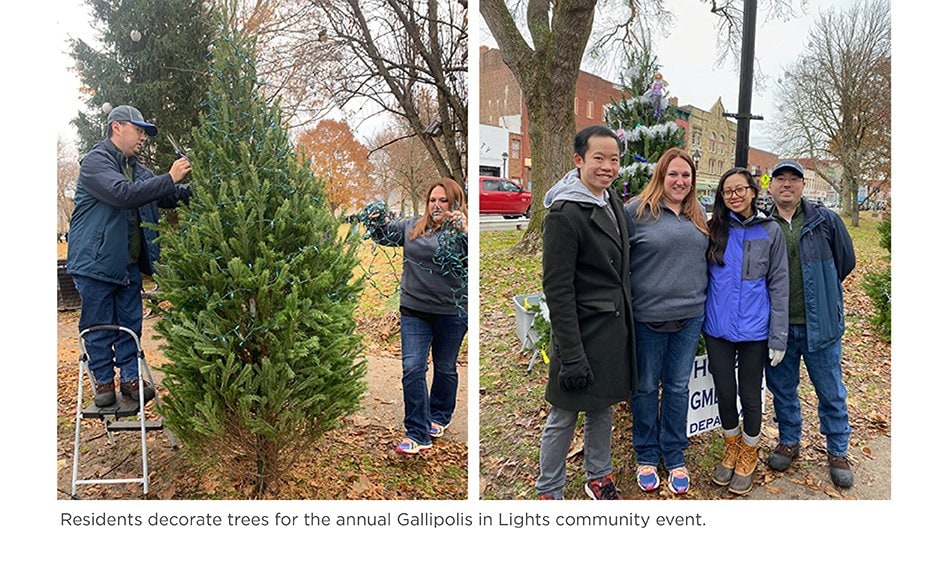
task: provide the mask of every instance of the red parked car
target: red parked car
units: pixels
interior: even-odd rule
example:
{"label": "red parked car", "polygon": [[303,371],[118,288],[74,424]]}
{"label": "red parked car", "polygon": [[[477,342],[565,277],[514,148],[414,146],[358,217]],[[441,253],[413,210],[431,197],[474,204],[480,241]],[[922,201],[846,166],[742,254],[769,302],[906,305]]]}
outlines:
{"label": "red parked car", "polygon": [[484,214],[499,214],[509,219],[521,216],[528,218],[530,214],[531,194],[529,190],[525,190],[515,183],[503,178],[491,176],[480,176],[480,185],[479,198],[480,204],[479,213]]}

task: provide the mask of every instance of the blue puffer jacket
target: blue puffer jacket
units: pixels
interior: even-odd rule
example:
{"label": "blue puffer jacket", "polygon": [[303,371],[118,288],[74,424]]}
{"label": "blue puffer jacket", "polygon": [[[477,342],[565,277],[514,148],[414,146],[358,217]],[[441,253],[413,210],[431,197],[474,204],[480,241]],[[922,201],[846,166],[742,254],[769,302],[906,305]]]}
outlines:
{"label": "blue puffer jacket", "polygon": [[730,211],[730,225],[723,265],[709,263],[709,279],[703,331],[711,336],[733,342],[768,341],[768,348],[783,350],[787,348],[789,284],[786,243],[779,225],[768,215],[758,211],[743,222]]}
{"label": "blue puffer jacket", "polygon": [[804,216],[804,223],[800,238],[800,254],[805,302],[808,350],[814,352],[831,345],[843,335],[845,327],[842,282],[854,268],[856,264],[854,248],[850,235],[840,217],[830,209],[811,204],[803,199],[801,203]]}
{"label": "blue puffer jacket", "polygon": [[[111,283],[126,285],[129,256],[128,210],[137,208],[142,223],[156,223],[158,219],[158,207],[170,208],[190,198],[190,188],[185,185],[175,185],[169,173],[158,176],[131,158],[129,159],[107,138],[97,144],[82,159],[76,190],[75,205],[70,221],[67,270],[71,275],[80,275]],[[144,243],[147,247],[138,262],[142,273],[153,274],[152,263],[158,259],[157,231],[142,227]],[[127,181],[122,169],[127,160],[133,165],[133,181]]]}

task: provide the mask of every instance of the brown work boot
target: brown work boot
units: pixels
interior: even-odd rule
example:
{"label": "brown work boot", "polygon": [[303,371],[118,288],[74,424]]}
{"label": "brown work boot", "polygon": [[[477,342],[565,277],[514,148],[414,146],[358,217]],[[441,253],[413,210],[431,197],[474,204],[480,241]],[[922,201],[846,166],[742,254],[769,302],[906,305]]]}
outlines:
{"label": "brown work boot", "polygon": [[741,437],[740,433],[732,436],[724,436],[725,446],[723,461],[715,467],[712,475],[712,479],[715,484],[722,486],[726,486],[730,484],[740,451]]}
{"label": "brown work boot", "polygon": [[830,475],[831,479],[836,486],[844,488],[850,488],[854,482],[854,476],[849,462],[846,457],[828,454],[828,462],[830,469]]}
{"label": "brown work boot", "polygon": [[750,446],[740,440],[740,451],[733,475],[729,485],[729,491],[736,494],[742,495],[747,493],[753,489],[753,475],[758,462],[758,445]]}
{"label": "brown work boot", "polygon": [[789,468],[793,460],[797,458],[800,451],[800,447],[799,443],[788,445],[780,442],[774,451],[768,457],[767,463],[770,468],[776,471],[784,471]]}
{"label": "brown work boot", "polygon": [[94,386],[95,391],[94,398],[94,405],[98,407],[107,407],[113,405],[116,400],[114,380],[107,382],[96,382]]}
{"label": "brown work boot", "polygon": [[[129,381],[122,381],[120,384],[120,389],[123,396],[126,399],[137,403],[139,399],[139,380],[131,380]],[[144,390],[143,391],[145,404],[155,397],[155,392],[154,387],[145,382]]]}

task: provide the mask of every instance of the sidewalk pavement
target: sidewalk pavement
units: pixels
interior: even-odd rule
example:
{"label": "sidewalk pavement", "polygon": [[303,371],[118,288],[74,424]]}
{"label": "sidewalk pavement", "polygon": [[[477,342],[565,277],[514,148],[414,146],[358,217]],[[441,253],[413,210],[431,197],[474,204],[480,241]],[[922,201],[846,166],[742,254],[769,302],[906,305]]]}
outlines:
{"label": "sidewalk pavement", "polygon": [[[796,460],[791,468],[766,485],[756,487],[746,498],[752,500],[827,500],[832,499],[891,500],[891,440],[889,436],[882,435],[850,449],[849,456],[855,476],[854,485],[848,489],[839,489],[832,484],[827,463],[823,460],[816,463],[804,463]],[[765,462],[761,460],[760,465],[765,466]]]}

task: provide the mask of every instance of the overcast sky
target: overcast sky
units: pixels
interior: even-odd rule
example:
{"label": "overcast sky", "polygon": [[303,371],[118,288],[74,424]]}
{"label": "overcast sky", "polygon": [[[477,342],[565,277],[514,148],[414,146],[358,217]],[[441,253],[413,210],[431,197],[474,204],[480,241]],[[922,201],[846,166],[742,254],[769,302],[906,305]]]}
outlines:
{"label": "overcast sky", "polygon": [[[727,112],[737,112],[740,71],[734,62],[715,67],[717,51],[716,18],[709,10],[709,4],[694,0],[665,0],[665,5],[677,18],[667,37],[656,38],[656,52],[671,95],[677,96],[682,105],[690,104],[708,110],[719,96]],[[831,7],[845,8],[856,0],[809,0],[806,13],[787,21],[766,20],[766,0],[761,0],[755,51],[758,75],[753,98],[752,112],[765,118],[751,123],[751,145],[765,149],[771,148],[764,126],[766,119],[772,117],[775,81],[785,67],[795,61],[805,45],[809,28],[821,11]],[[63,89],[58,91],[56,111],[59,135],[71,140],[76,132],[69,123],[80,107],[79,82],[69,70],[72,61],[68,54],[67,37],[80,37],[90,42],[95,41],[85,3],[75,0],[56,0],[60,8],[55,11],[57,48],[57,69],[62,79]],[[480,43],[496,46],[485,25],[480,25]],[[378,122],[363,127],[363,132],[378,127]],[[478,75],[475,69],[470,78],[475,81]],[[477,111],[477,105],[471,105],[471,111]]]}
{"label": "overcast sky", "polygon": [[[739,74],[738,63],[730,63],[715,68],[718,41],[716,31],[717,17],[710,12],[710,5],[696,0],[664,0],[665,7],[675,15],[676,21],[668,36],[655,38],[655,52],[671,96],[677,96],[681,105],[690,104],[707,111],[720,97],[727,112],[737,112],[739,91]],[[762,127],[765,120],[773,115],[773,87],[782,70],[796,60],[805,45],[809,28],[821,11],[831,7],[846,8],[856,0],[809,0],[805,14],[785,21],[767,20],[766,10],[767,0],[760,0],[757,21],[757,31],[755,48],[756,70],[760,75],[755,83],[751,113],[763,116],[764,120],[751,122],[751,146],[768,149],[770,144]],[[481,43],[496,47],[487,27],[483,23],[480,30]]]}

